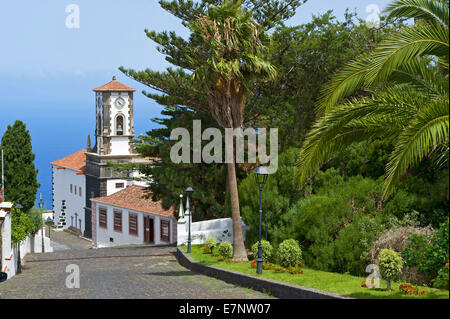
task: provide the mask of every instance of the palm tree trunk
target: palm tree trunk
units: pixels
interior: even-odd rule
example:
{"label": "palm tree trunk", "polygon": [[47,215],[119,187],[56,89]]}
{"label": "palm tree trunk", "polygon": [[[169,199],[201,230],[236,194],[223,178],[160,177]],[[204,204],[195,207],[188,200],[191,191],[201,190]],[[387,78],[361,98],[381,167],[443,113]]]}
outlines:
{"label": "palm tree trunk", "polygon": [[228,174],[227,172],[226,178],[226,182],[224,195],[225,197],[223,209],[222,216],[222,218],[226,218],[227,216],[228,201],[229,189],[229,179]]}
{"label": "palm tree trunk", "polygon": [[241,221],[239,203],[238,190],[237,185],[236,170],[235,165],[234,158],[232,163],[227,163],[228,180],[229,184],[230,197],[232,213],[233,235],[233,256],[232,261],[248,261],[246,250],[244,244]]}

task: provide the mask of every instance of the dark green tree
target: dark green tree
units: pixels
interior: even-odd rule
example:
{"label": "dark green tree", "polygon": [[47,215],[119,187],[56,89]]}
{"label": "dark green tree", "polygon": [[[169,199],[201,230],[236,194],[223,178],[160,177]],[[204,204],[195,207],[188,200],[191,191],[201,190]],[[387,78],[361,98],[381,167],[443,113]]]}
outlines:
{"label": "dark green tree", "polygon": [[[14,203],[20,203],[23,207],[23,212],[29,212],[34,205],[37,191],[40,185],[37,181],[37,175],[38,171],[35,167],[34,162],[35,156],[32,151],[31,136],[24,123],[18,120],[11,126],[9,125],[1,140],[1,148],[4,153],[5,194],[5,200]],[[0,162],[1,165],[1,157]]]}
{"label": "dark green tree", "polygon": [[280,26],[275,29],[272,38],[274,47],[271,62],[277,68],[279,75],[274,82],[266,83],[258,83],[255,88],[255,94],[248,101],[244,118],[244,122],[253,127],[277,127],[279,131],[280,153],[290,147],[301,147],[306,133],[315,119],[315,105],[320,95],[321,88],[330,81],[333,73],[355,57],[374,48],[380,41],[399,28],[401,21],[384,21],[380,29],[371,29],[354,13],[346,12],[344,20],[340,21],[334,16],[332,10],[321,15],[313,16],[312,21],[307,23],[292,27]]}
{"label": "dark green tree", "polygon": [[[226,169],[223,164],[191,163],[173,163],[170,158],[170,150],[177,141],[170,140],[170,134],[173,129],[183,127],[192,132],[193,120],[201,120],[202,126],[207,127],[217,127],[216,123],[206,113],[198,113],[182,107],[167,107],[162,112],[163,118],[156,118],[151,120],[163,127],[147,132],[147,135],[138,137],[135,146],[136,150],[141,156],[156,158],[152,165],[136,165],[137,169],[147,177],[143,178],[148,182],[153,200],[160,200],[165,208],[172,206],[177,207],[179,203],[179,194],[185,194],[185,188],[189,185],[195,190],[191,197],[192,205],[195,209],[193,219],[198,220],[226,217],[225,200],[227,192],[226,187]],[[202,141],[202,147],[209,141]]]}

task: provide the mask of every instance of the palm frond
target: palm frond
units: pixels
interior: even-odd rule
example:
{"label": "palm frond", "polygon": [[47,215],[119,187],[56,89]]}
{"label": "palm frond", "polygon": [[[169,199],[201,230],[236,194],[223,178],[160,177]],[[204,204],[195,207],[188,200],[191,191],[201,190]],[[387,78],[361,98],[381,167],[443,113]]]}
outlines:
{"label": "palm frond", "polygon": [[433,65],[433,60],[421,58],[416,58],[403,65],[398,69],[393,71],[388,80],[389,83],[407,83],[415,87],[420,90],[427,92],[432,98],[442,94],[449,94],[448,80],[448,76],[444,75],[440,70]]}
{"label": "palm frond", "polygon": [[366,83],[373,84],[387,79],[392,72],[405,64],[418,57],[429,55],[433,55],[441,58],[448,63],[449,53],[449,35],[448,31],[441,27],[431,27],[428,25],[415,25],[417,26],[404,28],[400,31],[395,33],[388,39],[384,41],[376,48],[372,57],[370,68],[367,73]]}
{"label": "palm frond", "polygon": [[440,25],[448,28],[449,22],[449,14],[447,2],[443,0],[397,0],[388,5],[384,12],[389,13],[388,18],[399,17],[405,17],[424,20],[428,22],[438,22]]}
{"label": "palm frond", "polygon": [[385,88],[384,92],[369,98],[353,101],[329,111],[315,123],[307,135],[304,145],[301,151],[296,164],[297,168],[295,176],[301,187],[319,169],[322,164],[336,153],[351,144],[351,137],[359,141],[376,137],[394,137],[400,134],[417,112],[419,103],[426,103],[427,99],[422,93],[407,85],[398,85],[390,88]]}
{"label": "palm frond", "polygon": [[448,144],[449,122],[449,96],[445,95],[437,99],[432,101],[420,110],[416,117],[412,121],[411,125],[406,128],[399,137],[394,150],[386,167],[387,173],[383,195],[386,199],[392,192],[394,187],[408,168],[415,165],[434,149],[437,146],[445,143]]}
{"label": "palm frond", "polygon": [[357,90],[365,87],[365,81],[366,75],[370,67],[372,58],[371,53],[360,56],[347,64],[347,65],[335,75],[330,83],[322,90],[321,95],[318,100],[317,109],[317,113],[319,116],[324,114],[335,106],[344,101],[344,98],[352,94]]}

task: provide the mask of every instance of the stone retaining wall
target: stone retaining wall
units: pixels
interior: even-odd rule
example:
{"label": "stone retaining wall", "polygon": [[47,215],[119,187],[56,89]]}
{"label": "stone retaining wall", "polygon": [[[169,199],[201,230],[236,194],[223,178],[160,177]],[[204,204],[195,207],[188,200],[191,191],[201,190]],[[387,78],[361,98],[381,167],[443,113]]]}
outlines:
{"label": "stone retaining wall", "polygon": [[290,284],[264,278],[258,278],[254,276],[242,273],[205,265],[194,261],[182,248],[178,247],[176,256],[179,263],[183,266],[195,272],[222,280],[228,283],[253,289],[259,291],[269,293],[275,297],[283,299],[355,299],[353,298],[344,296],[315,289]]}

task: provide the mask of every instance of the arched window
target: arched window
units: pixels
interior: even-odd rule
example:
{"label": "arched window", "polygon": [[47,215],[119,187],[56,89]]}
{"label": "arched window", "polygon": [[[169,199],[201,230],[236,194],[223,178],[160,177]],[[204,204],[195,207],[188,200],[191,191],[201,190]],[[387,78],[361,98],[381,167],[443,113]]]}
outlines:
{"label": "arched window", "polygon": [[120,115],[116,117],[116,135],[123,135],[123,116]]}

